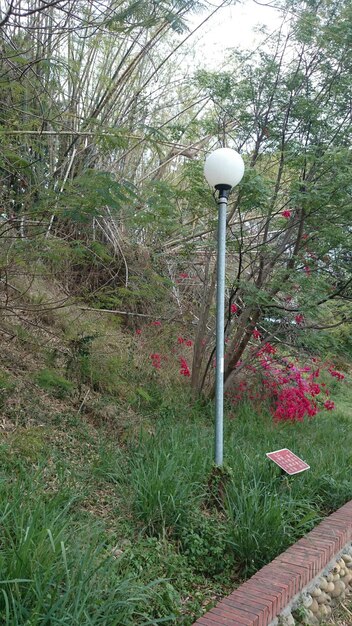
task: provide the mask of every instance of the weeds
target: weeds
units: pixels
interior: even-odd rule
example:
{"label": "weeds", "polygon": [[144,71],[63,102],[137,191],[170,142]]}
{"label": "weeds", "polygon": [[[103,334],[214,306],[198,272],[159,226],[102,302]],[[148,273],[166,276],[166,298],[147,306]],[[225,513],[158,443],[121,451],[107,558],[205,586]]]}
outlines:
{"label": "weeds", "polygon": [[[213,471],[213,411],[211,405],[192,403],[184,386],[162,388],[157,379],[158,371],[128,389],[139,416],[137,423],[118,440],[119,429],[114,427],[114,420],[128,420],[116,395],[109,395],[107,401],[115,408],[111,421],[101,419],[99,429],[92,427],[81,414],[71,412],[46,418],[45,425],[19,429],[5,439],[0,447],[1,472],[0,479],[0,566],[0,622],[7,626],[40,625],[47,623],[80,625],[182,624],[189,626],[203,610],[232,587],[238,580],[251,574],[312,528],[320,518],[352,497],[352,479],[346,471],[351,462],[352,437],[347,405],[337,403],[335,414],[321,412],[312,421],[274,423],[264,405],[260,416],[255,413],[251,404],[243,402],[229,412],[225,424],[225,456],[227,465],[224,476]],[[283,447],[289,447],[311,465],[309,472],[283,479],[277,467],[266,458],[265,453]],[[49,394],[69,397],[72,382],[65,379],[54,368],[39,371],[35,378]],[[113,367],[97,368],[95,373],[107,379],[98,384],[110,389],[116,372]],[[90,340],[88,354],[79,355],[79,359],[94,359]]]}
{"label": "weeds", "polygon": [[60,375],[57,371],[49,369],[44,369],[36,373],[35,381],[43,390],[47,391],[52,394],[55,398],[62,399],[69,395],[73,392],[74,386],[72,382],[68,380],[64,377]]}

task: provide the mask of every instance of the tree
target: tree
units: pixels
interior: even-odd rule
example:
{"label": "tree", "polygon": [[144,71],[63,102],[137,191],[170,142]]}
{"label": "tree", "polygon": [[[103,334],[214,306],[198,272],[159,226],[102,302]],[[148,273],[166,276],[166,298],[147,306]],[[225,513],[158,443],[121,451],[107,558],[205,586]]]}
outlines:
{"label": "tree", "polygon": [[[209,121],[215,134],[218,128],[232,121],[235,127],[235,138],[230,143],[247,155],[247,173],[229,212],[228,223],[229,236],[228,305],[226,336],[229,341],[225,369],[225,389],[231,385],[235,377],[250,359],[269,342],[309,344],[309,332],[344,323],[352,318],[344,305],[352,296],[352,278],[350,265],[351,231],[349,220],[351,208],[351,153],[350,149],[351,129],[351,33],[348,26],[351,9],[347,3],[337,2],[332,6],[326,3],[305,7],[295,4],[296,17],[291,20],[288,32],[282,31],[271,43],[271,51],[260,51],[247,62],[245,53],[234,54],[234,71],[220,78],[204,71],[199,74],[199,82],[211,97],[214,105]],[[214,349],[208,358],[203,376],[194,376],[194,384],[201,389],[212,361]],[[195,349],[195,368],[199,369],[205,349]],[[202,328],[209,322],[210,307],[202,308]],[[208,279],[206,290],[213,291],[213,281]]]}

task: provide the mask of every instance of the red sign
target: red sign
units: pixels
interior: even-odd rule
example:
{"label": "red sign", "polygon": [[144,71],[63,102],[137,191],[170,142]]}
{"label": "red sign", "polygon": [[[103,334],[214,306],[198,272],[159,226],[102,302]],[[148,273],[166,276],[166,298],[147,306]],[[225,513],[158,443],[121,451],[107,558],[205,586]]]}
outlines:
{"label": "red sign", "polygon": [[284,470],[287,474],[292,475],[299,473],[306,470],[310,468],[310,466],[288,449],[282,449],[269,453],[267,453],[266,456],[276,463],[280,468]]}

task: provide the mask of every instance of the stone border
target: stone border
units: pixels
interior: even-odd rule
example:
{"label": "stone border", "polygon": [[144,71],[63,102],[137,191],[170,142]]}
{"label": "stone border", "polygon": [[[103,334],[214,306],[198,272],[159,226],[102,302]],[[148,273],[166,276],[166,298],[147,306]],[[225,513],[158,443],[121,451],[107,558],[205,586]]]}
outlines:
{"label": "stone border", "polygon": [[325,519],[314,529],[269,564],[265,566],[252,577],[195,622],[193,626],[267,626],[272,623],[277,624],[278,618],[306,587],[311,585],[328,566],[332,566],[343,549],[352,539],[352,500]]}

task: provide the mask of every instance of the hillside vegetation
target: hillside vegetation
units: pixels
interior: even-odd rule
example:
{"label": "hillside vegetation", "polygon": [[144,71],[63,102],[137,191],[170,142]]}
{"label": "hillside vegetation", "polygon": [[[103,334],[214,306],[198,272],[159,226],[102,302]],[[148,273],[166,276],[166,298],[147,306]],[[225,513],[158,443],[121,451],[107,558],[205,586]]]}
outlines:
{"label": "hillside vegetation", "polygon": [[[352,497],[351,458],[351,207],[351,80],[352,58],[351,4],[344,0],[309,2],[279,0],[275,9],[282,19],[282,28],[266,34],[257,50],[229,51],[220,74],[185,62],[200,29],[188,30],[196,11],[202,25],[229,3],[186,0],[26,1],[1,0],[0,115],[0,458],[0,622],[9,626],[190,624],[212,603],[313,527],[318,520]],[[244,178],[228,199],[225,343],[225,467],[213,467],[213,422],[217,224],[216,203],[203,178],[204,156],[224,144],[241,152],[246,167]],[[282,477],[264,453],[287,446],[308,462],[312,469],[291,479]]]}
{"label": "hillside vegetation", "polygon": [[[351,384],[337,381],[331,393],[337,407],[302,422],[274,422],[268,406],[254,406],[245,401],[227,411],[225,435],[226,465],[222,473],[213,471],[213,409],[211,403],[192,400],[189,378],[167,368],[154,368],[150,361],[151,345],[166,349],[167,344],[162,327],[145,325],[146,345],[141,345],[141,335],[121,325],[119,316],[82,310],[77,305],[49,312],[26,312],[20,323],[11,318],[6,321],[7,338],[2,340],[1,393],[1,522],[3,541],[1,549],[2,592],[0,615],[5,624],[69,623],[74,624],[190,624],[205,608],[313,527],[324,516],[351,498],[352,480],[346,469],[351,464]],[[312,466],[306,474],[286,479],[265,457],[266,452],[284,447],[291,448]],[[52,283],[44,297],[54,296]]]}

